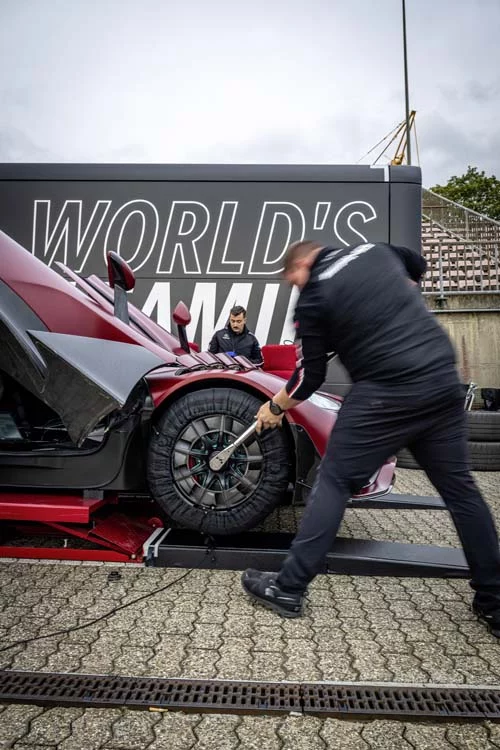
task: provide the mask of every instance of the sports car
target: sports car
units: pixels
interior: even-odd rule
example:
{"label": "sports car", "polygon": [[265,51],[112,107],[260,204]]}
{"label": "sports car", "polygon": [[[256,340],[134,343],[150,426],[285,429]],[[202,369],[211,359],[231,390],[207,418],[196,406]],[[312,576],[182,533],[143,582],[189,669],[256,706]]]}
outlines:
{"label": "sports car", "polygon": [[[173,314],[179,336],[174,336],[128,302],[127,292],[134,288],[134,274],[118,254],[108,253],[108,283],[95,275],[84,279],[60,263],[54,271],[6,235],[0,232],[0,487],[12,492],[30,493],[98,490],[105,493],[150,495],[174,524],[213,535],[238,533],[256,526],[292,491],[296,502],[311,484],[343,400],[321,392],[287,413],[282,429],[251,434],[219,469],[214,469],[212,457],[236,440],[252,423],[259,406],[281,387],[284,381],[269,369],[284,370],[268,362],[259,368],[243,357],[201,352],[187,340],[186,327],[190,320],[189,309],[180,302]],[[390,459],[358,489],[356,497],[372,498],[391,491],[396,460]]]}

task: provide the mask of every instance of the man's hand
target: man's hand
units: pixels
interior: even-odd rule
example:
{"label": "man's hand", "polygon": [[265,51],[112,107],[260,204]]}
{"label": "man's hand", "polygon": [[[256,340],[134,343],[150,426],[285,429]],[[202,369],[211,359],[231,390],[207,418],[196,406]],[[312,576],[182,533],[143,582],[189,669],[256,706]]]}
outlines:
{"label": "man's hand", "polygon": [[264,429],[273,429],[281,426],[284,414],[278,415],[272,414],[269,407],[269,402],[267,402],[261,406],[256,416],[257,422],[256,430],[259,434]]}

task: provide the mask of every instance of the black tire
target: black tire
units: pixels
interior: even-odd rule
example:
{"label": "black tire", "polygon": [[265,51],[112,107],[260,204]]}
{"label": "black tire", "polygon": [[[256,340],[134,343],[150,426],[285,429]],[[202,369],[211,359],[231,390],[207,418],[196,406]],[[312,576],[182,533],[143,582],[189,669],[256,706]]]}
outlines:
{"label": "black tire", "polygon": [[[484,442],[468,442],[469,456],[472,471],[500,471],[500,443]],[[420,469],[420,466],[408,449],[402,449],[397,455],[397,467],[405,469]]]}
{"label": "black tire", "polygon": [[397,468],[408,469],[420,469],[420,466],[411,453],[406,447],[397,453]]}
{"label": "black tire", "polygon": [[482,442],[500,442],[500,412],[484,411],[471,411],[467,412],[468,432],[468,440]]}
{"label": "black tire", "polygon": [[151,493],[160,506],[177,525],[214,535],[236,534],[254,527],[270,513],[284,495],[288,487],[291,457],[286,432],[280,428],[250,437],[221,472],[216,473],[209,471],[208,458],[237,437],[252,423],[261,403],[254,395],[226,387],[205,389],[181,397],[163,414],[157,425],[149,447],[148,466],[148,479]]}
{"label": "black tire", "polygon": [[486,442],[469,442],[468,445],[471,468],[476,471],[500,471],[500,443]]}

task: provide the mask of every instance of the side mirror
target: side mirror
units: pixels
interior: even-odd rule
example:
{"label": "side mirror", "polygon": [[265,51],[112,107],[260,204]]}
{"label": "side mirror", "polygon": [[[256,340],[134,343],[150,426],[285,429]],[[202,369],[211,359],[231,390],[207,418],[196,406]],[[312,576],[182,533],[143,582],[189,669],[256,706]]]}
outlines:
{"label": "side mirror", "polygon": [[116,252],[110,251],[107,255],[107,264],[109,284],[114,291],[114,315],[125,324],[129,325],[129,318],[127,296],[127,292],[133,290],[135,286],[135,275],[130,267]]}
{"label": "side mirror", "polygon": [[185,352],[189,353],[190,351],[189,343],[187,338],[186,327],[191,321],[191,316],[189,310],[185,304],[181,300],[174,309],[172,317],[178,328],[178,336],[181,347]]}
{"label": "side mirror", "polygon": [[135,275],[130,267],[116,252],[110,251],[107,255],[107,263],[109,286],[114,289],[117,285],[126,291],[134,290],[135,285]]}
{"label": "side mirror", "polygon": [[185,303],[181,301],[175,306],[173,313],[173,319],[176,324],[182,326],[187,326],[191,321],[191,317],[190,312]]}

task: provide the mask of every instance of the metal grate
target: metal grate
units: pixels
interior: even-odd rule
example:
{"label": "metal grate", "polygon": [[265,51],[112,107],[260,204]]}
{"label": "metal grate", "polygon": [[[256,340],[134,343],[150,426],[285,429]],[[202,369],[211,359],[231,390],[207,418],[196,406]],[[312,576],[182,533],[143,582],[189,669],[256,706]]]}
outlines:
{"label": "metal grate", "polygon": [[362,715],[394,717],[423,718],[471,719],[478,718],[500,719],[500,690],[485,688],[454,687],[450,688],[430,687],[426,688],[411,686],[383,686],[302,684],[304,713],[329,716]]}
{"label": "metal grate", "polygon": [[471,687],[421,687],[409,685],[373,685],[357,683],[287,683],[240,681],[171,679],[14,671],[0,671],[0,703],[30,703],[43,706],[61,706],[110,708],[125,707],[132,709],[230,713],[298,713],[348,718],[354,716],[416,719],[421,718],[471,719],[486,718],[492,720],[500,720],[500,689]]}

